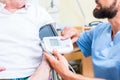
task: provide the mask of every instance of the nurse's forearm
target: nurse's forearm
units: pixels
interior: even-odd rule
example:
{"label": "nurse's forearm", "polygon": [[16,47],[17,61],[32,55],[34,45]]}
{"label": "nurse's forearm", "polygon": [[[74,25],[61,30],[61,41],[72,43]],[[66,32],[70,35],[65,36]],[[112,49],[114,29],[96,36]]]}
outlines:
{"label": "nurse's forearm", "polygon": [[79,74],[75,74],[70,71],[70,72],[65,73],[62,77],[63,77],[64,80],[106,80],[104,79],[92,78],[90,78],[83,76]]}

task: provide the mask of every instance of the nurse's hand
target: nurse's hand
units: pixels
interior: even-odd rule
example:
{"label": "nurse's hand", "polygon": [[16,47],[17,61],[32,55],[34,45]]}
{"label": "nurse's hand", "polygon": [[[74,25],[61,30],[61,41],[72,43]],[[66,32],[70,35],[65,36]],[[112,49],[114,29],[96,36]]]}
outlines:
{"label": "nurse's hand", "polygon": [[73,27],[66,27],[62,30],[61,35],[62,35],[62,39],[64,39],[71,38],[73,43],[77,41],[80,35],[79,31],[75,28]]}
{"label": "nurse's hand", "polygon": [[55,56],[52,56],[49,54],[45,52],[44,53],[45,57],[46,57],[50,64],[61,77],[65,80],[104,80],[106,79],[102,79],[92,78],[86,77],[79,74],[76,74],[70,71],[68,67],[68,63],[64,56],[63,56],[57,52],[55,51],[53,51],[53,55]]}
{"label": "nurse's hand", "polygon": [[55,56],[52,56],[46,52],[44,52],[44,54],[47,59],[52,67],[53,68],[54,68],[57,73],[62,77],[64,78],[65,75],[69,75],[68,74],[66,74],[70,72],[68,67],[68,63],[64,56],[63,56],[56,51],[54,49],[53,54]]}
{"label": "nurse's hand", "polygon": [[5,71],[7,69],[4,67],[0,67],[0,72]]}

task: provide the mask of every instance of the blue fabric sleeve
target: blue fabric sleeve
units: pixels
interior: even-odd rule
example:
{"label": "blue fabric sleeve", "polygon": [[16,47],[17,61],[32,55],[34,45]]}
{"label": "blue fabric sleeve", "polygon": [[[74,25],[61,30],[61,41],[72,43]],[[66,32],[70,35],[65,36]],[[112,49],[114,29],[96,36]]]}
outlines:
{"label": "blue fabric sleeve", "polygon": [[78,46],[84,55],[84,56],[89,57],[87,56],[91,56],[91,50],[92,42],[93,34],[93,30],[90,30],[86,31],[80,34],[80,36],[76,43],[77,43]]}

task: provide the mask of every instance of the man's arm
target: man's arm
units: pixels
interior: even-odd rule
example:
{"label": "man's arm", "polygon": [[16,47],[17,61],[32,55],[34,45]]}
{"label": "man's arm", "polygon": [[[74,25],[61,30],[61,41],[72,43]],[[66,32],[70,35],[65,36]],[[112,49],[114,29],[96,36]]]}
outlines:
{"label": "man's arm", "polygon": [[6,70],[6,68],[4,67],[0,67],[0,72]]}
{"label": "man's arm", "polygon": [[48,80],[50,72],[50,67],[44,56],[43,57],[41,64],[39,66],[33,74],[34,75],[30,75],[32,76],[28,79],[30,80]]}

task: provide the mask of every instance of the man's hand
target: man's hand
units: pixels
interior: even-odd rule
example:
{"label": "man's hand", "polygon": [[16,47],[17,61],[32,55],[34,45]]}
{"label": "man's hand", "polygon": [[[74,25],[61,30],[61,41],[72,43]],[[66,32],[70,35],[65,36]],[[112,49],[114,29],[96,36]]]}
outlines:
{"label": "man's hand", "polygon": [[0,72],[5,71],[7,69],[4,67],[0,67]]}

